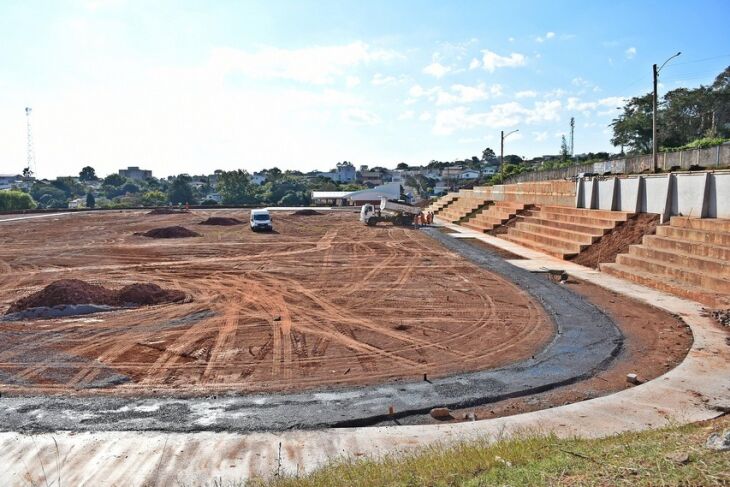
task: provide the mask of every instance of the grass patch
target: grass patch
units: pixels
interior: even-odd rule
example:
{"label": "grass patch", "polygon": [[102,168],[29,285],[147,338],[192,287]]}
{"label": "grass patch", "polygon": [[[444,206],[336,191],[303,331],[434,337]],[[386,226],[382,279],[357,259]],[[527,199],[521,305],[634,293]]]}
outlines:
{"label": "grass patch", "polygon": [[[559,439],[553,436],[534,436],[491,443],[486,441],[465,443],[450,447],[431,447],[409,456],[389,457],[380,461],[362,460],[342,461],[323,468],[303,478],[278,478],[268,481],[252,481],[250,485],[273,487],[338,486],[501,486],[580,485],[613,486],[696,485],[700,486],[730,485],[730,452],[718,452],[705,448],[705,442],[710,433],[730,428],[730,418],[726,417],[710,422],[638,433],[626,433],[599,440]],[[685,463],[682,458],[685,454],[690,458]]]}

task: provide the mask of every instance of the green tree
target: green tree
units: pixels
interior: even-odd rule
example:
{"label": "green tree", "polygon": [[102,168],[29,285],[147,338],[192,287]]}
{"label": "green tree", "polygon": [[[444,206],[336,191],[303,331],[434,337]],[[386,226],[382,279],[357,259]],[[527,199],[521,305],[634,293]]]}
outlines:
{"label": "green tree", "polygon": [[570,159],[570,151],[564,133],[561,137],[560,158],[561,162],[568,162]]}
{"label": "green tree", "polygon": [[409,165],[403,161],[396,166],[396,169],[401,170],[405,170],[409,169]]}
{"label": "green tree", "polygon": [[143,206],[161,206],[166,204],[168,200],[167,194],[161,191],[157,190],[152,190],[144,193],[141,200]]}
{"label": "green tree", "polygon": [[82,181],[93,181],[97,180],[96,174],[94,168],[90,166],[87,166],[83,167],[79,174],[79,179]]}
{"label": "green tree", "polygon": [[125,184],[126,178],[116,173],[112,173],[103,179],[103,185],[119,187]]}
{"label": "green tree", "polygon": [[10,190],[8,191],[0,191],[0,211],[10,211],[32,209],[37,206],[32,197],[28,194],[21,191]]}
{"label": "green tree", "polygon": [[229,171],[220,173],[218,183],[218,192],[222,195],[224,204],[250,204],[258,202],[256,195],[256,190],[255,185],[251,182],[250,177],[247,171],[238,169],[240,170]]}
{"label": "green tree", "polygon": [[84,187],[73,178],[71,177],[59,177],[52,181],[51,180],[51,185],[55,187],[64,192],[67,198],[72,198],[75,196],[81,196],[85,194]]}
{"label": "green tree", "polygon": [[86,197],[86,207],[90,208],[94,208],[96,203],[95,197],[91,191],[88,191]]}
{"label": "green tree", "polygon": [[652,119],[653,103],[652,94],[650,93],[637,97],[631,98],[623,108],[622,112],[617,118],[612,121],[613,135],[611,141],[614,146],[624,146],[630,149],[631,152],[644,153],[651,150],[652,142]]}
{"label": "green tree", "polygon": [[192,187],[190,184],[191,177],[184,175],[180,175],[171,184],[168,192],[168,196],[172,204],[176,205],[179,204],[195,204],[195,200]]}
{"label": "green tree", "polygon": [[33,176],[33,172],[30,167],[27,167],[23,169],[22,173],[23,177],[27,179]]}
{"label": "green tree", "polygon": [[490,148],[486,147],[482,153],[482,161],[487,162],[492,161],[496,159],[496,155],[494,151]]}

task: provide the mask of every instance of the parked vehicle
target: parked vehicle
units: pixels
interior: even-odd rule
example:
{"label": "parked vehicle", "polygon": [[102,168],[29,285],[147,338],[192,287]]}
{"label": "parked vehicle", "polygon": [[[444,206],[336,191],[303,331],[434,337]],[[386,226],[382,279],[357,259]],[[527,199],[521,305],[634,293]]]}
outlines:
{"label": "parked vehicle", "polygon": [[255,209],[251,210],[250,217],[250,227],[252,231],[260,231],[258,230],[272,231],[273,229],[272,221],[271,216],[268,210],[264,209]]}
{"label": "parked vehicle", "polygon": [[369,226],[375,225],[379,222],[390,222],[396,225],[411,225],[415,216],[421,213],[422,209],[418,207],[410,205],[402,201],[390,200],[383,198],[378,208],[371,204],[366,204],[362,206],[360,214],[360,221]]}

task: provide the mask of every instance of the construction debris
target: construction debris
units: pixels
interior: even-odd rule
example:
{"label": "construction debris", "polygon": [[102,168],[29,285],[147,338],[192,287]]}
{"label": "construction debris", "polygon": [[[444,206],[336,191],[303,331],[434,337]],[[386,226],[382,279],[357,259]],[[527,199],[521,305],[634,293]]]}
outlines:
{"label": "construction debris", "polygon": [[706,447],[713,450],[722,451],[730,451],[730,430],[725,430],[722,434],[716,433],[711,434],[707,440]]}
{"label": "construction debris", "polygon": [[430,410],[430,416],[435,419],[442,420],[447,419],[451,419],[452,417],[451,413],[449,409],[444,407],[437,407]]}
{"label": "construction debris", "polygon": [[627,374],[626,378],[627,382],[633,384],[637,385],[641,383],[636,373],[629,373],[631,374]]}

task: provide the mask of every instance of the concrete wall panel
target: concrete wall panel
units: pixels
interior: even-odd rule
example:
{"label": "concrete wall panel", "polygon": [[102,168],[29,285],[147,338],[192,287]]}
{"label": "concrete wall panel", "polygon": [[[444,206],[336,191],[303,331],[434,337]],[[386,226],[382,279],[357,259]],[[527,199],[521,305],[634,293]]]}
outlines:
{"label": "concrete wall panel", "polygon": [[614,208],[615,195],[617,187],[617,178],[612,178],[598,181],[597,190],[597,196],[596,200],[598,209],[607,210],[613,210]]}
{"label": "concrete wall panel", "polygon": [[694,217],[702,217],[706,215],[708,206],[708,185],[709,173],[699,173],[695,174],[675,174],[671,176],[674,180],[672,187],[671,203],[671,215],[680,215]]}
{"label": "concrete wall panel", "polygon": [[669,216],[668,199],[670,180],[667,175],[661,175],[659,176],[650,176],[642,177],[643,181],[644,190],[640,192],[640,197],[639,204],[640,212],[651,213],[656,213],[662,215],[664,219]]}
{"label": "concrete wall panel", "polygon": [[730,173],[716,173],[709,176],[709,183],[710,189],[708,197],[708,206],[706,216],[712,218],[730,218]]}
{"label": "concrete wall panel", "polygon": [[616,195],[616,204],[614,209],[620,211],[635,212],[639,212],[639,204],[640,190],[643,185],[642,177],[633,177],[631,178],[623,178],[618,180],[618,185]]}

